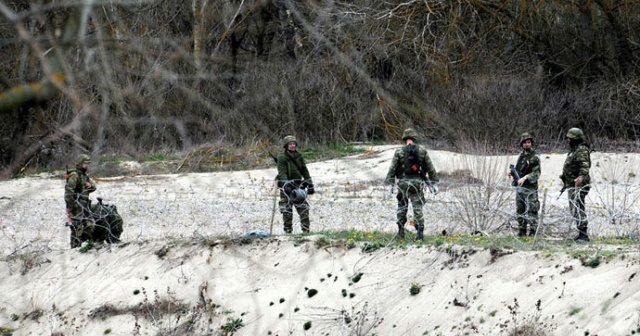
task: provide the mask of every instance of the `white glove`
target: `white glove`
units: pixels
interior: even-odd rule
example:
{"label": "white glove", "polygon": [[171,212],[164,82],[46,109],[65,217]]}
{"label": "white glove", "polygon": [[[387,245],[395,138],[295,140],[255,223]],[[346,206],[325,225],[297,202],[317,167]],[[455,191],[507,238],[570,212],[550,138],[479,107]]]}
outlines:
{"label": "white glove", "polygon": [[392,198],[393,196],[394,187],[392,184],[390,187],[389,185],[388,191],[385,195],[384,199]]}
{"label": "white glove", "polygon": [[438,194],[439,192],[437,185],[432,185],[430,189],[431,192],[434,196]]}

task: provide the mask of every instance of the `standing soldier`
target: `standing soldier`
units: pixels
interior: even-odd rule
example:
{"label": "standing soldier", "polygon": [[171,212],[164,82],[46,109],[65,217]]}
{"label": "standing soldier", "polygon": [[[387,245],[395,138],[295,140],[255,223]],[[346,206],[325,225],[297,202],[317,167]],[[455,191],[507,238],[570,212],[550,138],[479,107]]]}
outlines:
{"label": "standing soldier", "polygon": [[[520,145],[522,149],[515,166],[515,170],[519,179],[513,183],[517,186],[516,193],[516,210],[519,227],[518,236],[527,236],[527,225],[529,235],[534,236],[537,228],[538,212],[540,206],[538,196],[538,182],[541,172],[541,166],[539,157],[533,148],[534,140],[532,136],[528,133],[523,133],[520,138]],[[514,178],[510,170],[509,177]]]}
{"label": "standing soldier", "polygon": [[94,226],[92,219],[91,205],[90,203],[89,194],[96,190],[95,184],[86,173],[91,162],[89,155],[82,154],[76,159],[75,169],[68,174],[65,190],[65,196],[66,210],[71,222],[69,225],[71,230],[70,239],[71,248],[79,247],[83,241],[91,239]]}
{"label": "standing soldier", "polygon": [[407,216],[409,200],[412,204],[415,220],[415,227],[417,231],[417,239],[422,240],[424,228],[423,207],[425,200],[423,191],[423,187],[428,184],[432,193],[437,194],[437,188],[435,184],[439,181],[434,167],[426,149],[424,147],[417,144],[418,138],[417,132],[413,129],[409,128],[403,132],[402,139],[406,145],[401,148],[396,150],[384,183],[393,186],[398,181],[398,192],[396,197],[398,202],[397,215],[398,236],[404,238],[405,233],[404,226],[407,220]]}
{"label": "standing soldier", "polygon": [[578,230],[578,236],[573,240],[578,241],[589,241],[589,237],[587,233],[588,224],[585,206],[585,199],[590,189],[590,169],[591,163],[589,146],[584,143],[584,134],[582,130],[578,128],[570,128],[566,135],[570,149],[564,163],[562,175],[560,177],[563,182],[563,189],[568,189],[569,208]]}
{"label": "standing soldier", "polygon": [[284,232],[290,234],[293,230],[293,208],[294,206],[300,218],[302,232],[309,232],[310,228],[309,209],[309,204],[306,199],[307,194],[311,196],[315,192],[312,180],[303,157],[297,150],[297,140],[292,134],[285,137],[283,142],[284,152],[278,156],[277,161],[278,174],[277,179],[280,192],[279,211],[283,214]]}

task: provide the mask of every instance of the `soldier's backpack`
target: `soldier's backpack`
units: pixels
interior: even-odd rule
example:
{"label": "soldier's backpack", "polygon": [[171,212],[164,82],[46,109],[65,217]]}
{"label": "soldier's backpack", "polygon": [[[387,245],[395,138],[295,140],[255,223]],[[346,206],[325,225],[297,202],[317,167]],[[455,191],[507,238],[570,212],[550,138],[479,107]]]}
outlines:
{"label": "soldier's backpack", "polygon": [[116,243],[120,241],[120,237],[123,231],[123,219],[119,214],[115,205],[103,203],[102,198],[98,197],[98,204],[92,205],[92,214],[95,225],[92,235],[92,240],[95,242],[101,242]]}
{"label": "soldier's backpack", "polygon": [[402,164],[402,169],[403,177],[412,177],[421,176],[423,170],[420,162],[418,148],[416,145],[408,145],[405,150],[403,163]]}

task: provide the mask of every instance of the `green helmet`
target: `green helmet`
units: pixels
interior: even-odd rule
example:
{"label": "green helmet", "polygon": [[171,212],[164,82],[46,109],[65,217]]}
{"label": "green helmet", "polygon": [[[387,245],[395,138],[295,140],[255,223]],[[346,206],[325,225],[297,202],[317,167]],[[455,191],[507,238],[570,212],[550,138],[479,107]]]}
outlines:
{"label": "green helmet", "polygon": [[284,137],[283,142],[283,147],[286,149],[289,143],[292,142],[296,143],[297,146],[297,140],[295,136],[291,135],[288,135]]}
{"label": "green helmet", "polygon": [[526,132],[521,135],[519,144],[521,145],[527,140],[532,140],[530,141],[534,142],[534,138],[533,137],[530,133]]}
{"label": "green helmet", "polygon": [[405,129],[402,136],[402,140],[405,141],[410,138],[416,141],[418,140],[418,136],[417,132],[413,129],[411,128],[407,128],[409,129]]}
{"label": "green helmet", "polygon": [[584,134],[582,130],[578,128],[573,128],[569,129],[566,135],[566,137],[573,140],[576,139],[584,139]]}
{"label": "green helmet", "polygon": [[80,166],[85,163],[89,164],[91,163],[91,159],[89,155],[85,154],[81,154],[77,157],[76,162],[76,166]]}

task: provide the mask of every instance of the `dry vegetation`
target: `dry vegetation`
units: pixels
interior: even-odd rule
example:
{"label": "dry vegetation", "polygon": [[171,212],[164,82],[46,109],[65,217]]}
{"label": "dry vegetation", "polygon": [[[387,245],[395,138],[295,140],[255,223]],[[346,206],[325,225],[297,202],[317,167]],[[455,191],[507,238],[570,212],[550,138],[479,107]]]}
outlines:
{"label": "dry vegetation", "polygon": [[203,161],[189,161],[191,152],[206,152],[212,162],[230,158],[218,156],[228,148],[252,148],[275,145],[284,134],[295,133],[307,144],[321,145],[357,141],[385,141],[396,138],[403,127],[413,126],[433,140],[433,145],[469,150],[469,143],[500,149],[510,147],[512,139],[525,130],[535,132],[545,149],[554,148],[568,127],[582,126],[598,149],[613,144],[637,150],[639,125],[640,4],[636,1],[484,1],[330,2],[277,0],[253,1],[108,1],[79,2],[0,0],[0,75],[3,94],[0,98],[0,158],[4,177],[15,175],[23,169],[60,167],[79,152],[138,159],[156,155],[175,156],[198,167]]}

